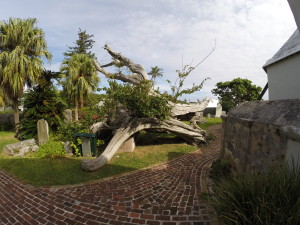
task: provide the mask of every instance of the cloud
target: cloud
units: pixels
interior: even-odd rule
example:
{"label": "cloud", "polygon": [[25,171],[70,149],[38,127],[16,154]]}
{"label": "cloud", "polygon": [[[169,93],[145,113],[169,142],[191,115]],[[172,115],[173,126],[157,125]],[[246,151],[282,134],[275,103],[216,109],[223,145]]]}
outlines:
{"label": "cloud", "polygon": [[[290,9],[286,1],[262,0],[162,0],[143,1],[137,0],[91,0],[87,1],[71,0],[29,0],[25,1],[17,0],[11,0],[4,3],[1,8],[1,15],[4,20],[10,17],[37,17],[40,27],[45,30],[48,45],[54,57],[52,68],[57,69],[63,58],[63,52],[76,41],[79,27],[94,35],[95,44],[94,51],[101,62],[108,62],[111,58],[102,48],[107,42],[116,51],[121,53],[144,66],[148,72],[152,66],[158,66],[164,69],[164,79],[174,80],[176,76],[176,70],[181,68],[183,64],[195,64],[205,57],[212,49],[216,40],[217,45],[214,53],[194,71],[186,81],[186,86],[190,87],[194,83],[199,83],[206,77],[212,77],[203,88],[203,92],[209,93],[217,82],[231,80],[237,77],[248,78],[261,87],[267,82],[267,76],[261,68],[265,61],[273,56],[295,30],[296,26]],[[160,85],[167,85],[161,80]]]}

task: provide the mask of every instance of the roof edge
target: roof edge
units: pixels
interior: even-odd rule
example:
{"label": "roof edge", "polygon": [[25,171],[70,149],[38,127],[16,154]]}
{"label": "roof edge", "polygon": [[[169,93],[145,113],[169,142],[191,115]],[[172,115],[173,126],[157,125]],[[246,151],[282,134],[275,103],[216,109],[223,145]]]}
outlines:
{"label": "roof edge", "polygon": [[262,68],[267,72],[267,67],[282,60],[299,52],[300,52],[300,36],[299,31],[297,28],[294,33],[291,36],[284,44],[276,53],[272,58],[266,61]]}

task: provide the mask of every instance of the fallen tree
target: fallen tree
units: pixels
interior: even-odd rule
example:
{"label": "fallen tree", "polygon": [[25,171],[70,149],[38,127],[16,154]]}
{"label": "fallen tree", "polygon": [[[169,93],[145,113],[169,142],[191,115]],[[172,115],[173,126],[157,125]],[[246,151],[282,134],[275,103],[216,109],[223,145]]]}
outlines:
{"label": "fallen tree", "polygon": [[[84,159],[82,162],[82,168],[87,171],[92,171],[104,166],[107,162],[111,160],[114,155],[123,143],[139,131],[149,129],[158,129],[167,131],[175,134],[185,140],[188,144],[198,145],[205,142],[206,132],[197,126],[190,126],[176,119],[176,117],[185,113],[203,111],[208,103],[208,99],[199,104],[193,105],[176,104],[167,100],[163,95],[153,90],[148,81],[148,74],[141,65],[135,63],[121,54],[115,52],[107,45],[103,48],[112,56],[113,62],[101,66],[95,59],[94,64],[97,70],[103,74],[109,79],[123,81],[129,85],[123,87],[122,91],[126,92],[127,100],[124,96],[113,93],[112,97],[114,100],[108,99],[107,104],[112,103],[113,107],[110,108],[103,121],[95,124],[91,127],[91,131],[101,136],[101,133],[111,131],[113,136],[103,153],[95,159]],[[125,75],[121,70],[115,73],[109,72],[104,68],[114,66],[119,68],[126,67],[130,73]],[[114,83],[110,83],[111,88],[119,88],[118,84]],[[142,93],[141,99],[130,99],[136,97]],[[139,110],[139,106],[147,108]],[[132,86],[138,88],[132,89]],[[139,100],[143,101],[138,104]],[[202,87],[203,83],[198,88]],[[131,92],[132,95],[128,97]],[[111,91],[111,89],[106,90]]]}

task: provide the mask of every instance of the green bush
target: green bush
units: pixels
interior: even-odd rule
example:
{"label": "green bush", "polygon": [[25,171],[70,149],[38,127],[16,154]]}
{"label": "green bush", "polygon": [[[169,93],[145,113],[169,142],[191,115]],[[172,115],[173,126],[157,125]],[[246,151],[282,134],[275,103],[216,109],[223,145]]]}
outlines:
{"label": "green bush", "polygon": [[14,128],[14,124],[9,122],[10,123],[6,123],[0,124],[0,131],[12,131]]}
{"label": "green bush", "polygon": [[255,173],[248,175],[241,175],[230,178],[222,179],[220,183],[219,181],[214,188],[214,194],[210,197],[210,202],[217,211],[221,225],[237,225],[241,224],[246,225],[291,225],[300,224],[300,167],[291,169],[287,167],[275,167],[264,173]]}
{"label": "green bush", "polygon": [[0,114],[13,114],[15,112],[12,110],[3,110],[5,111],[0,111]]}
{"label": "green bush", "polygon": [[154,95],[149,94],[152,86],[151,82],[147,81],[144,81],[137,85],[123,84],[119,84],[114,81],[109,81],[110,88],[104,88],[105,92],[106,90],[107,98],[103,107],[106,111],[103,113],[110,114],[111,112],[115,112],[120,103],[132,116],[140,118],[155,118],[163,120],[169,117],[171,108],[168,104],[168,100],[166,95],[162,94]]}
{"label": "green bush", "polygon": [[213,180],[218,181],[222,178],[226,178],[231,176],[232,172],[232,166],[228,160],[222,159],[218,159],[212,163],[211,169],[210,176]]}
{"label": "green bush", "polygon": [[92,125],[95,123],[102,121],[104,117],[103,111],[101,111],[101,108],[97,106],[92,106],[94,107],[86,107],[82,109],[79,110],[79,112],[80,124],[87,129]]}
{"label": "green bush", "polygon": [[87,132],[87,128],[84,126],[79,122],[73,122],[69,123],[63,124],[62,125],[59,129],[60,139],[63,141],[71,141],[76,142],[76,138],[77,139],[75,135],[77,133]]}
{"label": "green bush", "polygon": [[59,97],[57,93],[52,86],[42,87],[44,86],[38,86],[32,89],[25,97],[24,106],[25,110],[24,111],[24,116],[20,122],[20,128],[17,134],[18,138],[22,140],[27,139],[34,138],[37,133],[37,121],[40,119],[45,119],[48,123],[49,127],[52,132],[57,130],[60,125],[62,121],[64,109],[65,109],[65,105]]}
{"label": "green bush", "polygon": [[40,158],[49,157],[53,158],[58,157],[64,157],[65,155],[65,153],[62,142],[60,141],[56,141],[52,136],[48,142],[44,144],[39,147],[38,152],[37,152],[33,155]]}

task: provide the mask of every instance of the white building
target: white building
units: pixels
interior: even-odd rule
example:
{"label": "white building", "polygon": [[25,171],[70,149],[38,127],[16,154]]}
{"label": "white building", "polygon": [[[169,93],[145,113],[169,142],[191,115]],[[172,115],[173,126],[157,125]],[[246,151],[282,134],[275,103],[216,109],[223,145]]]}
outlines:
{"label": "white building", "polygon": [[206,118],[208,115],[209,114],[214,117],[218,117],[217,118],[221,117],[222,113],[222,107],[220,103],[219,104],[219,100],[215,99],[209,99],[209,101],[205,109],[204,110],[203,114]]}
{"label": "white building", "polygon": [[268,76],[269,100],[287,99],[291,99],[300,98],[300,36],[298,28],[294,33],[288,40],[271,59],[269,59],[263,67],[266,72]]}
{"label": "white building", "polygon": [[272,100],[287,99],[291,99],[300,98],[300,36],[299,32],[300,26],[300,0],[288,0],[295,19],[295,21],[298,27],[292,36],[288,40],[271,59],[269,59],[263,67],[268,75],[269,99]]}

